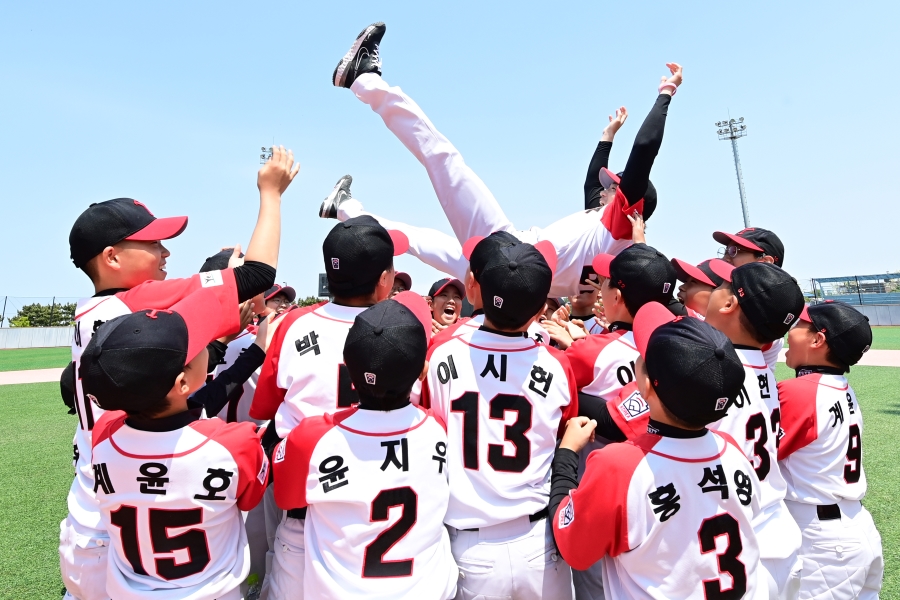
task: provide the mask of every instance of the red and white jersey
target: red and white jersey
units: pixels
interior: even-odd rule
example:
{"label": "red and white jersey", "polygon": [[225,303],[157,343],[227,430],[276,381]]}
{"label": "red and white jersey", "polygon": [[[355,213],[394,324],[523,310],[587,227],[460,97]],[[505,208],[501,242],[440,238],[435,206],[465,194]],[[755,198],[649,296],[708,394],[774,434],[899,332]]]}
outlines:
{"label": "red and white jersey", "polygon": [[275,497],[279,506],[286,509],[309,507],[305,521],[306,553],[304,577],[305,597],[342,599],[453,598],[459,573],[452,556],[448,534],[443,522],[449,499],[446,431],[443,423],[429,411],[410,405],[396,410],[383,412],[355,408],[329,415],[306,418],[277,446],[273,460],[275,472]]}
{"label": "red and white jersey", "polygon": [[635,380],[635,363],[639,355],[631,330],[618,329],[611,332],[590,336],[576,341],[564,352],[571,363],[575,376],[578,390],[588,394],[600,397],[608,401],[616,398],[620,389]]}
{"label": "red and white jersey", "polygon": [[96,424],[93,453],[94,489],[111,542],[106,592],[116,600],[147,599],[216,599],[237,588],[249,576],[249,550],[241,511],[248,511],[261,502],[270,467],[253,424],[246,423],[227,424],[217,418],[200,420],[200,408],[158,421],[163,431],[140,430],[129,425],[123,412],[106,413]]}
{"label": "red and white jersey", "polygon": [[[229,270],[200,273],[188,278],[146,282],[134,288],[111,295],[90,297],[79,300],[76,306],[72,356],[75,366],[76,410],[79,422],[74,437],[76,475],[68,499],[69,512],[79,524],[96,529],[100,528],[100,519],[93,493],[94,479],[91,466],[92,430],[104,411],[98,406],[85,398],[79,373],[82,352],[101,325],[111,319],[145,309],[167,309],[191,293],[204,287],[215,289],[220,295],[220,302],[237,305],[237,290],[233,271]],[[238,314],[236,310],[221,327],[224,335],[238,328]]]}
{"label": "red and white jersey", "polygon": [[701,437],[682,439],[646,434],[629,443],[611,444],[591,454],[581,484],[564,499],[552,517],[555,538],[562,556],[574,569],[585,569],[604,556],[604,590],[607,600],[646,598],[663,599],[690,599],[725,598],[768,599],[768,589],[760,585],[759,550],[751,522],[759,510],[758,481],[750,463],[729,436],[711,431]]}
{"label": "red and white jersey", "polygon": [[781,468],[787,484],[787,500],[812,504],[834,504],[844,500],[861,500],[866,493],[867,485],[862,463],[862,441],[863,423],[860,408],[854,392],[843,375],[814,373],[778,383],[782,422],[784,433],[778,451]]}
{"label": "red and white jersey", "polygon": [[284,315],[272,339],[258,382],[254,399],[249,414],[253,419],[272,419],[279,437],[283,437],[306,417],[327,414],[358,404],[358,397],[343,359],[343,348],[348,333],[357,315],[364,311],[367,307],[349,307],[327,302],[301,309],[292,310]]}
{"label": "red and white jersey", "polygon": [[597,318],[598,317],[594,316],[584,322],[587,332],[592,335],[598,335],[606,332],[606,329]]}
{"label": "red and white jersey", "polygon": [[445,523],[459,529],[487,527],[537,513],[548,506],[552,459],[560,426],[577,414],[578,404],[572,371],[563,353],[523,335],[512,337],[476,329],[467,328],[459,334],[431,348],[423,404],[432,408],[447,424],[449,442],[448,461],[451,495]]}
{"label": "red and white jersey", "polygon": [[[443,330],[432,338],[431,345],[439,344],[460,333],[470,330],[476,330],[484,325],[484,313],[471,317],[459,318],[456,323]],[[527,329],[528,336],[541,344],[547,345],[551,341],[548,332],[536,322],[532,322]]]}
{"label": "red and white jersey", "polygon": [[[254,371],[251,375],[243,384],[240,396],[223,407],[217,416],[227,422],[253,422],[259,425],[264,424],[263,420],[252,419],[249,415],[250,408],[254,397],[262,366]],[[230,368],[241,354],[256,341],[256,326],[251,326],[246,329],[228,344],[223,360],[224,364],[218,365],[215,372],[218,373]]]}
{"label": "red and white jersey", "polygon": [[765,361],[770,370],[774,373],[781,351],[784,345],[784,338],[780,338],[765,345],[761,349]]}

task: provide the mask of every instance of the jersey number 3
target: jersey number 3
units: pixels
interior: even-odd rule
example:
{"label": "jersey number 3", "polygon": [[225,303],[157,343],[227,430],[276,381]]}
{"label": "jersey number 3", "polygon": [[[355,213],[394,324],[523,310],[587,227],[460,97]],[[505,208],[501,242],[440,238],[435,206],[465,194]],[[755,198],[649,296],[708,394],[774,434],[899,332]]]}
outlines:
{"label": "jersey number 3", "polygon": [[411,576],[414,559],[384,561],[384,555],[405,536],[417,521],[417,495],[409,486],[381,491],[372,502],[370,520],[374,522],[387,521],[389,517],[389,508],[398,506],[402,507],[401,517],[395,524],[378,535],[375,540],[365,548],[362,574],[364,578],[401,577]]}
{"label": "jersey number 3", "polygon": [[738,521],[728,513],[724,513],[704,520],[698,532],[701,553],[716,552],[716,537],[725,536],[727,540],[727,545],[722,553],[717,555],[717,562],[720,573],[727,573],[732,581],[731,589],[723,590],[720,579],[703,581],[705,599],[711,600],[738,600],[743,597],[747,590],[747,577],[745,565],[738,559],[743,549]]}

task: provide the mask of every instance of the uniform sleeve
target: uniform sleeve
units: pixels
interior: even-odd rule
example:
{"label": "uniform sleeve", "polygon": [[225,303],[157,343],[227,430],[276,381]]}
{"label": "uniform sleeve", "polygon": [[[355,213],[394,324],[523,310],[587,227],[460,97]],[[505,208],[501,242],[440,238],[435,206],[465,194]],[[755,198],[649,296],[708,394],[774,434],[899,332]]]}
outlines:
{"label": "uniform sleeve", "polygon": [[608,167],[608,162],[613,143],[608,141],[600,141],[591,158],[587,172],[584,187],[585,210],[598,207],[599,203],[599,196],[603,188],[599,180],[599,175],[602,168]]}
{"label": "uniform sleeve", "polygon": [[575,382],[575,376],[570,362],[564,352],[547,345],[546,349],[560,364],[566,376],[567,382],[567,390],[569,398],[569,402],[563,409],[558,431],[558,439],[561,439],[564,432],[566,424],[570,419],[579,415],[579,400],[578,391]]}
{"label": "uniform sleeve", "polygon": [[633,439],[646,433],[649,422],[649,406],[638,390],[636,382],[632,382],[620,389],[618,396],[607,405],[612,420],[627,439]]}
{"label": "uniform sleeve", "polygon": [[213,424],[220,428],[212,434],[213,439],[228,450],[237,466],[238,487],[236,494],[236,503],[239,510],[248,511],[257,506],[262,499],[268,480],[270,464],[260,444],[260,434],[252,423],[238,423],[224,424],[218,419],[196,421],[192,426],[201,431]]}
{"label": "uniform sleeve", "polygon": [[614,239],[621,240],[631,239],[633,230],[631,222],[627,216],[636,211],[643,215],[644,203],[643,198],[634,203],[630,204],[621,190],[621,188],[617,188],[616,194],[612,202],[607,205],[601,218],[601,222],[609,233]]}
{"label": "uniform sleeve", "polygon": [[301,421],[276,448],[273,461],[275,478],[274,489],[276,504],[284,510],[308,507],[306,492],[308,483],[311,459],[316,446],[322,437],[334,426],[332,416],[327,414],[321,416],[309,417]]}
{"label": "uniform sleeve", "polygon": [[204,406],[207,415],[217,415],[229,402],[237,394],[243,392],[243,385],[262,364],[266,356],[264,351],[255,344],[250,344],[237,358],[229,368],[222,371],[210,382],[194,394],[192,398]]}
{"label": "uniform sleeve", "polygon": [[[287,390],[278,386],[277,380],[285,339],[292,324],[301,316],[320,306],[316,305],[312,307],[307,307],[303,309],[293,309],[283,315],[271,342],[258,379],[256,389],[248,415],[253,419],[262,420],[272,419],[283,401]],[[270,326],[278,322],[276,319]]]}
{"label": "uniform sleeve", "polygon": [[778,446],[777,456],[780,461],[786,458],[796,451],[808,445],[818,438],[818,427],[816,409],[816,399],[818,387],[819,374],[814,374],[777,383],[780,407],[781,424],[784,434]]}
{"label": "uniform sleeve", "polygon": [[552,523],[555,540],[562,556],[573,569],[584,570],[606,555],[614,557],[632,549],[628,537],[628,513],[627,498],[634,471],[645,456],[645,451],[629,443],[609,445],[590,454],[580,485],[561,501],[553,517]]}
{"label": "uniform sleeve", "polygon": [[597,358],[600,352],[605,345],[601,343],[600,338],[604,336],[596,336],[590,335],[587,337],[573,342],[565,352],[574,374],[576,388],[579,390],[593,382],[595,375],[594,371]]}

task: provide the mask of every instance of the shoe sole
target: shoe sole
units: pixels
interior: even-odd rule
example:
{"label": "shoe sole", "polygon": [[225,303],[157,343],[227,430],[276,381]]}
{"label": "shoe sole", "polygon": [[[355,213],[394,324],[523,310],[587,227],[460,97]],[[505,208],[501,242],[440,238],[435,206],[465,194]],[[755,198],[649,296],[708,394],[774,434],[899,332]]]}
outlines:
{"label": "shoe sole", "polygon": [[343,188],[342,183],[347,180],[346,189],[349,196],[350,194],[349,188],[352,183],[352,178],[349,174],[340,178],[332,190],[320,206],[319,213],[320,218],[337,218],[337,210],[340,203],[335,200],[338,194]]}
{"label": "shoe sole", "polygon": [[345,87],[347,67],[350,64],[362,45],[366,40],[368,36],[376,27],[385,25],[383,22],[378,22],[368,26],[359,34],[354,43],[338,64],[333,74],[333,85],[337,87]]}

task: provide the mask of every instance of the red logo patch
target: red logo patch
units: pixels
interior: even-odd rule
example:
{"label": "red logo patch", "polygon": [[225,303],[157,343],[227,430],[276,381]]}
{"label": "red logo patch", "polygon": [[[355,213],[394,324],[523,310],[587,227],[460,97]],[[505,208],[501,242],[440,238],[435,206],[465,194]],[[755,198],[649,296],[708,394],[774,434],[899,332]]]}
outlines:
{"label": "red logo patch", "polygon": [[743,297],[744,295],[744,293],[743,288],[739,288],[738,292],[740,297]]}
{"label": "red logo patch", "polygon": [[157,319],[157,314],[161,312],[169,314],[171,314],[174,312],[171,310],[158,309],[154,309],[149,311],[146,315],[148,318]]}
{"label": "red logo patch", "polygon": [[134,200],[134,204],[143,207],[151,216],[155,216],[149,209],[146,205],[141,202],[137,200]]}

